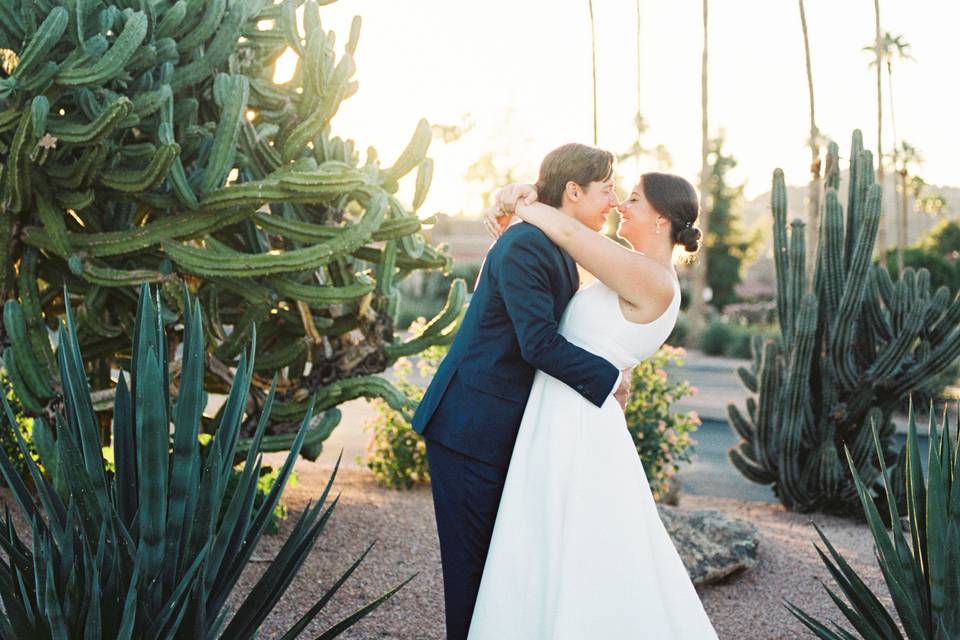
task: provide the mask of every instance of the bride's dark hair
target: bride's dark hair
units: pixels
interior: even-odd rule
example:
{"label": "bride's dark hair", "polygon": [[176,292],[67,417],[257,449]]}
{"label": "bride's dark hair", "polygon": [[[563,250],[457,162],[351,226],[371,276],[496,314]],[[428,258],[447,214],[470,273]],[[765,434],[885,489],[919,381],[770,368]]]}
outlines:
{"label": "bride's dark hair", "polygon": [[692,253],[698,251],[701,244],[701,230],[694,226],[699,216],[699,201],[694,187],[685,179],[677,175],[655,172],[642,174],[640,182],[646,199],[656,211],[671,221],[671,239],[674,245],[679,244]]}

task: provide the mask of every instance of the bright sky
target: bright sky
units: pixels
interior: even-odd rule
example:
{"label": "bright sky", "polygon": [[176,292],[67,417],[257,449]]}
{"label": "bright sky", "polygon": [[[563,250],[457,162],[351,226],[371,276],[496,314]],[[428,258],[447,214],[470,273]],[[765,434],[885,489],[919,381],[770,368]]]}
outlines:
{"label": "bright sky", "polygon": [[[421,116],[436,124],[461,124],[467,117],[476,124],[467,135],[449,146],[435,139],[430,152],[436,163],[431,193],[421,211],[475,214],[479,207],[478,188],[463,180],[468,166],[485,153],[493,152],[501,169],[513,165],[532,182],[543,154],[566,141],[592,142],[591,55],[588,0],[486,0],[480,3],[445,0],[341,0],[320,9],[325,28],[337,32],[337,50],[342,51],[353,14],[364,18],[356,62],[360,91],[343,104],[332,125],[336,135],[355,139],[361,150],[372,143],[386,166],[401,152]],[[798,5],[794,0],[728,0],[710,4],[709,114],[711,134],[726,130],[726,150],[740,162],[732,178],[747,182],[748,197],[767,190],[774,167],[784,167],[789,183],[804,184],[808,176],[808,99]],[[960,184],[957,151],[960,147],[956,70],[960,3],[940,0],[881,0],[881,29],[904,35],[917,61],[894,65],[897,135],[917,147],[926,161],[919,173],[932,184]],[[664,144],[673,156],[673,170],[696,183],[700,160],[700,107],[701,5],[700,0],[640,1],[640,108],[649,125],[645,144]],[[869,55],[860,50],[874,39],[873,1],[867,0],[806,0],[819,129],[839,141],[844,155],[853,129],[862,128],[868,148],[876,149],[875,73],[868,69]],[[595,0],[599,75],[599,145],[616,152],[626,150],[634,140],[633,117],[637,108],[637,36],[635,3],[627,0]],[[889,102],[884,98],[884,147],[890,150]],[[622,166],[625,176],[654,167],[651,159],[645,167]]]}

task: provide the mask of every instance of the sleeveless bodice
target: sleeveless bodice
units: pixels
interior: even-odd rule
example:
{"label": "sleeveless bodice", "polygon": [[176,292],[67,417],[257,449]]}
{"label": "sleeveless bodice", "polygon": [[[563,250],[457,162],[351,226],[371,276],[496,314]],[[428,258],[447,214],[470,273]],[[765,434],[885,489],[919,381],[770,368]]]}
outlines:
{"label": "sleeveless bodice", "polygon": [[650,323],[634,323],[624,317],[619,304],[618,294],[599,280],[595,280],[577,293],[568,305],[560,324],[560,333],[570,342],[606,359],[619,369],[633,367],[656,352],[669,336],[675,324],[680,308],[680,284],[674,279],[675,290],[674,297],[662,315]]}

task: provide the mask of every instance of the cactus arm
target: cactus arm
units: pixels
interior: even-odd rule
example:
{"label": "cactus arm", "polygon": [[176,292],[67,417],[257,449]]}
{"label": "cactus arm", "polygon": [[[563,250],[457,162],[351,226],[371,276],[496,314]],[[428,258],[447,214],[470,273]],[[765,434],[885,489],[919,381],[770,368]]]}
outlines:
{"label": "cactus arm", "polygon": [[456,328],[463,312],[463,308],[466,298],[466,283],[461,279],[456,279],[452,284],[444,307],[435,318],[430,321],[419,335],[403,343],[389,345],[386,349],[387,359],[390,364],[400,358],[418,353],[433,345],[447,343],[452,340],[456,332]]}
{"label": "cactus arm", "polygon": [[141,44],[147,35],[148,21],[146,14],[140,11],[134,11],[129,15],[120,34],[108,51],[98,58],[94,64],[60,70],[56,78],[57,83],[64,86],[71,86],[94,85],[120,73]]}
{"label": "cactus arm", "polygon": [[863,231],[856,245],[843,295],[832,330],[834,341],[831,351],[834,366],[842,383],[850,389],[858,384],[858,373],[854,367],[852,356],[853,340],[865,290],[865,281],[870,263],[879,220],[880,204],[880,186],[873,185],[863,211]]}

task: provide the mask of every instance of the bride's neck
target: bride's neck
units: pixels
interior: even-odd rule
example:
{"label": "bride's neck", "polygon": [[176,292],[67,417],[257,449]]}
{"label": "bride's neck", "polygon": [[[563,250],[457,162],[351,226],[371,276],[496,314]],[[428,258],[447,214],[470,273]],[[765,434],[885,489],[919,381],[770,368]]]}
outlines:
{"label": "bride's neck", "polygon": [[624,238],[631,246],[636,251],[643,254],[668,268],[673,269],[673,248],[668,241],[664,242],[659,238],[648,238]]}

